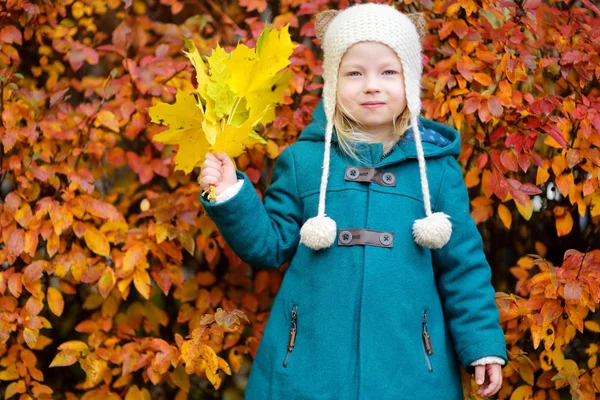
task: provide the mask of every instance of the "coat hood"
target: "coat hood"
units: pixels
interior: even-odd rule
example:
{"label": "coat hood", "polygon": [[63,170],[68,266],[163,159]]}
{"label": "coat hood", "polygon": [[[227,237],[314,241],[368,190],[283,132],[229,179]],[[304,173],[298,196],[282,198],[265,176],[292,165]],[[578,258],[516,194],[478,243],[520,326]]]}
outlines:
{"label": "coat hood", "polygon": [[[458,131],[446,125],[424,118],[418,118],[419,122],[425,157],[435,157],[447,155],[452,155],[456,158],[460,155],[461,143],[460,135]],[[326,116],[323,104],[323,100],[321,100],[313,112],[313,118],[310,124],[308,124],[298,137],[298,141],[310,141],[323,142],[325,137],[326,121]],[[396,146],[400,146],[407,158],[417,158],[417,153],[414,143],[414,137],[412,129],[409,129]],[[337,134],[334,128],[332,136],[332,143],[337,143]]]}

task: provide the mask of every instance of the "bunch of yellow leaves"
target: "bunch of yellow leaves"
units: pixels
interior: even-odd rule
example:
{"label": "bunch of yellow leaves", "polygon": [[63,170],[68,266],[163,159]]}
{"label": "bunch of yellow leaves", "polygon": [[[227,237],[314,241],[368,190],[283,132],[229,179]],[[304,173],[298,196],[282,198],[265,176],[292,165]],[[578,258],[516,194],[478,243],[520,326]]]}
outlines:
{"label": "bunch of yellow leaves", "polygon": [[191,94],[178,89],[175,104],[160,103],[148,109],[152,122],[167,125],[169,129],[153,137],[152,141],[179,146],[175,159],[175,169],[189,173],[197,166],[201,166],[207,153],[224,152],[231,158],[237,157],[247,148],[257,143],[267,143],[253,129],[259,124],[265,125],[275,120],[275,106],[283,101],[283,96],[293,75],[289,68],[291,56],[296,45],[292,43],[287,26],[279,30],[266,27],[259,36],[254,50],[241,43],[229,54],[218,45],[204,63],[195,45],[190,40],[184,39],[187,50],[183,52],[190,60],[196,71],[197,89]]}

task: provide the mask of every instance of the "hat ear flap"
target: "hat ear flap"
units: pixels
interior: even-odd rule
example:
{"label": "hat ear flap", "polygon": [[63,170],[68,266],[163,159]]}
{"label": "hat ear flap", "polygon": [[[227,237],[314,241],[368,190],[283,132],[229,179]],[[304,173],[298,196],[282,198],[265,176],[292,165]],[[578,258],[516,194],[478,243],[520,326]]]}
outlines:
{"label": "hat ear flap", "polygon": [[426,24],[425,13],[421,12],[415,12],[417,13],[412,13],[406,14],[406,15],[416,27],[419,37],[421,43],[423,43],[425,38],[426,32]]}
{"label": "hat ear flap", "polygon": [[315,33],[320,42],[323,43],[324,38],[326,30],[333,18],[341,11],[337,10],[326,10],[317,14],[315,22]]}

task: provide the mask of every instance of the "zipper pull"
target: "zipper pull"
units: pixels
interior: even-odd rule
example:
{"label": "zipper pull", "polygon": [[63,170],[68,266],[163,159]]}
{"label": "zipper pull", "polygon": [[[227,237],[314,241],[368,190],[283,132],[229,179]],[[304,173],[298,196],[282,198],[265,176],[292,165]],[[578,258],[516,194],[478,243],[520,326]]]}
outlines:
{"label": "zipper pull", "polygon": [[296,306],[294,306],[291,312],[292,321],[291,324],[288,343],[288,350],[285,358],[283,364],[284,367],[287,367],[288,360],[290,355],[293,350],[295,343],[296,336],[297,330],[297,315]]}
{"label": "zipper pull", "polygon": [[424,311],[422,329],[423,327],[423,339],[425,344],[426,350],[429,355],[433,354],[433,350],[431,342],[430,335],[427,328],[427,320],[426,311]]}

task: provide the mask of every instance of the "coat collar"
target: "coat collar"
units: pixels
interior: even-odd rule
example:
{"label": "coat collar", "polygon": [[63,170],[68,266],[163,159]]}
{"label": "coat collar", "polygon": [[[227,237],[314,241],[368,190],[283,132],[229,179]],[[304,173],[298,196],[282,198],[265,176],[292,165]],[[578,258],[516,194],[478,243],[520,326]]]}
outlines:
{"label": "coat collar", "polygon": [[[419,118],[419,129],[421,133],[423,149],[426,158],[450,155],[457,157],[460,153],[461,144],[459,132],[446,125],[424,118]],[[417,158],[417,154],[412,129],[409,129],[398,143],[392,149],[387,156],[383,157],[383,143],[357,143],[357,152],[361,158],[374,167],[381,167],[397,163],[409,158]],[[300,134],[298,141],[318,141],[323,142],[326,125],[326,119],[322,99],[313,112],[313,120]],[[332,144],[337,142],[337,136],[334,128],[332,139]]]}

